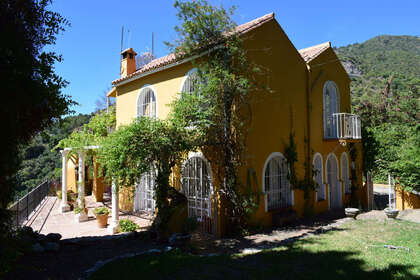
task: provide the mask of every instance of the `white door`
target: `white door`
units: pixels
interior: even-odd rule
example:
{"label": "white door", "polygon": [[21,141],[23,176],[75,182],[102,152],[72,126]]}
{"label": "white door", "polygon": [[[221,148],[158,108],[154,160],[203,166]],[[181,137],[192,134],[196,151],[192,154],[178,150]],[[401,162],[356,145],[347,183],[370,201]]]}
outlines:
{"label": "white door", "polygon": [[205,161],[200,157],[191,157],[184,164],[182,172],[181,190],[186,196],[188,200],[188,213],[189,217],[195,217],[202,222],[204,217],[211,217],[211,203],[210,199],[212,190],[211,183],[211,178],[209,174],[209,167]]}
{"label": "white door", "polygon": [[155,189],[155,173],[153,168],[151,171],[143,175],[140,179],[139,183],[135,186],[134,203],[134,208],[133,206],[135,212],[141,211],[154,212],[155,210],[154,187]]}
{"label": "white door", "polygon": [[342,208],[341,207],[342,203],[341,194],[341,188],[340,184],[338,180],[338,164],[336,159],[334,156],[330,156],[327,161],[327,178],[329,187],[329,191],[330,209]]}

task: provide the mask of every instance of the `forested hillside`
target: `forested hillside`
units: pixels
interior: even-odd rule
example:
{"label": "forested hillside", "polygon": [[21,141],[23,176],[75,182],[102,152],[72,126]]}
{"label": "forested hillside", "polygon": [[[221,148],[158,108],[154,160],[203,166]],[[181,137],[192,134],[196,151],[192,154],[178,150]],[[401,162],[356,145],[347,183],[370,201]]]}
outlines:
{"label": "forested hillside", "polygon": [[61,177],[61,156],[58,150],[53,150],[60,140],[69,136],[74,129],[82,126],[90,120],[92,115],[81,114],[74,116],[69,116],[62,120],[54,122],[54,124],[37,135],[32,140],[30,144],[21,148],[20,155],[23,159],[20,170],[18,172],[17,176],[19,188],[15,195],[20,196],[39,184],[43,179],[52,179]]}
{"label": "forested hillside", "polygon": [[369,148],[366,157],[366,168],[372,169],[376,181],[385,181],[388,173],[392,174],[408,189],[420,189],[420,90],[420,38],[412,36],[389,36],[385,35],[373,38],[363,43],[354,44],[336,49],[337,53],[346,66],[352,66],[358,69],[357,77],[353,77],[351,85],[353,111],[361,116],[364,129],[364,142]]}

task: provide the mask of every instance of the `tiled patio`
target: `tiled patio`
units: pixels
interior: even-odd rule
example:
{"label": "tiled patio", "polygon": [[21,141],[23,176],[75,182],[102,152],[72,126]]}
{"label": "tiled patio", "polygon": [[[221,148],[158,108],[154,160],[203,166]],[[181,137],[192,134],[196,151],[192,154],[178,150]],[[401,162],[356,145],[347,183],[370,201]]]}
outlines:
{"label": "tiled patio", "polygon": [[[106,228],[99,228],[95,217],[92,210],[96,207],[104,205],[102,202],[95,202],[92,196],[86,196],[86,203],[88,210],[89,221],[79,223],[74,220],[75,215],[73,211],[62,213],[59,212],[60,201],[55,196],[51,196],[46,199],[44,203],[26,224],[36,230],[43,234],[54,233],[60,233],[63,239],[70,238],[90,236],[101,236],[110,235]],[[150,226],[152,221],[150,215],[149,217],[138,215],[134,215],[120,212],[120,219],[124,219],[128,218],[140,226],[140,230],[143,230]],[[111,204],[108,202],[109,198],[104,197],[105,205],[106,205]],[[108,225],[111,221],[111,215],[108,219]]]}

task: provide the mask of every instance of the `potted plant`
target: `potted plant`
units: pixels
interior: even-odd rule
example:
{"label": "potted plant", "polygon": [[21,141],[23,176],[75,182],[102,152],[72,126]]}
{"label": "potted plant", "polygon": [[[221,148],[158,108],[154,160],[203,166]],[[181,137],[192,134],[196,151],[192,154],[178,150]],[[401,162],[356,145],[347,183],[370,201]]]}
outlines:
{"label": "potted plant", "polygon": [[107,207],[103,206],[104,207],[96,207],[93,211],[93,212],[96,217],[99,229],[100,228],[104,228],[107,226],[109,211]]}

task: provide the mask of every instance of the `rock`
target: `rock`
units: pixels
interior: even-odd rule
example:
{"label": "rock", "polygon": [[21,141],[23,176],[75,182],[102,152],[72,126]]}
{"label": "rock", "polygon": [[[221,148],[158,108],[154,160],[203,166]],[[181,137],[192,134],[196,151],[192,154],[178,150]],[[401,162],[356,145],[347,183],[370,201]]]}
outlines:
{"label": "rock", "polygon": [[35,243],[32,247],[33,252],[37,253],[41,253],[45,251],[44,247],[42,247],[40,243]]}
{"label": "rock", "polygon": [[46,237],[46,239],[50,242],[58,242],[62,237],[62,235],[58,233],[49,233]]}
{"label": "rock", "polygon": [[44,247],[45,251],[54,252],[55,252],[59,251],[60,247],[58,243],[50,242],[46,242],[44,245]]}

